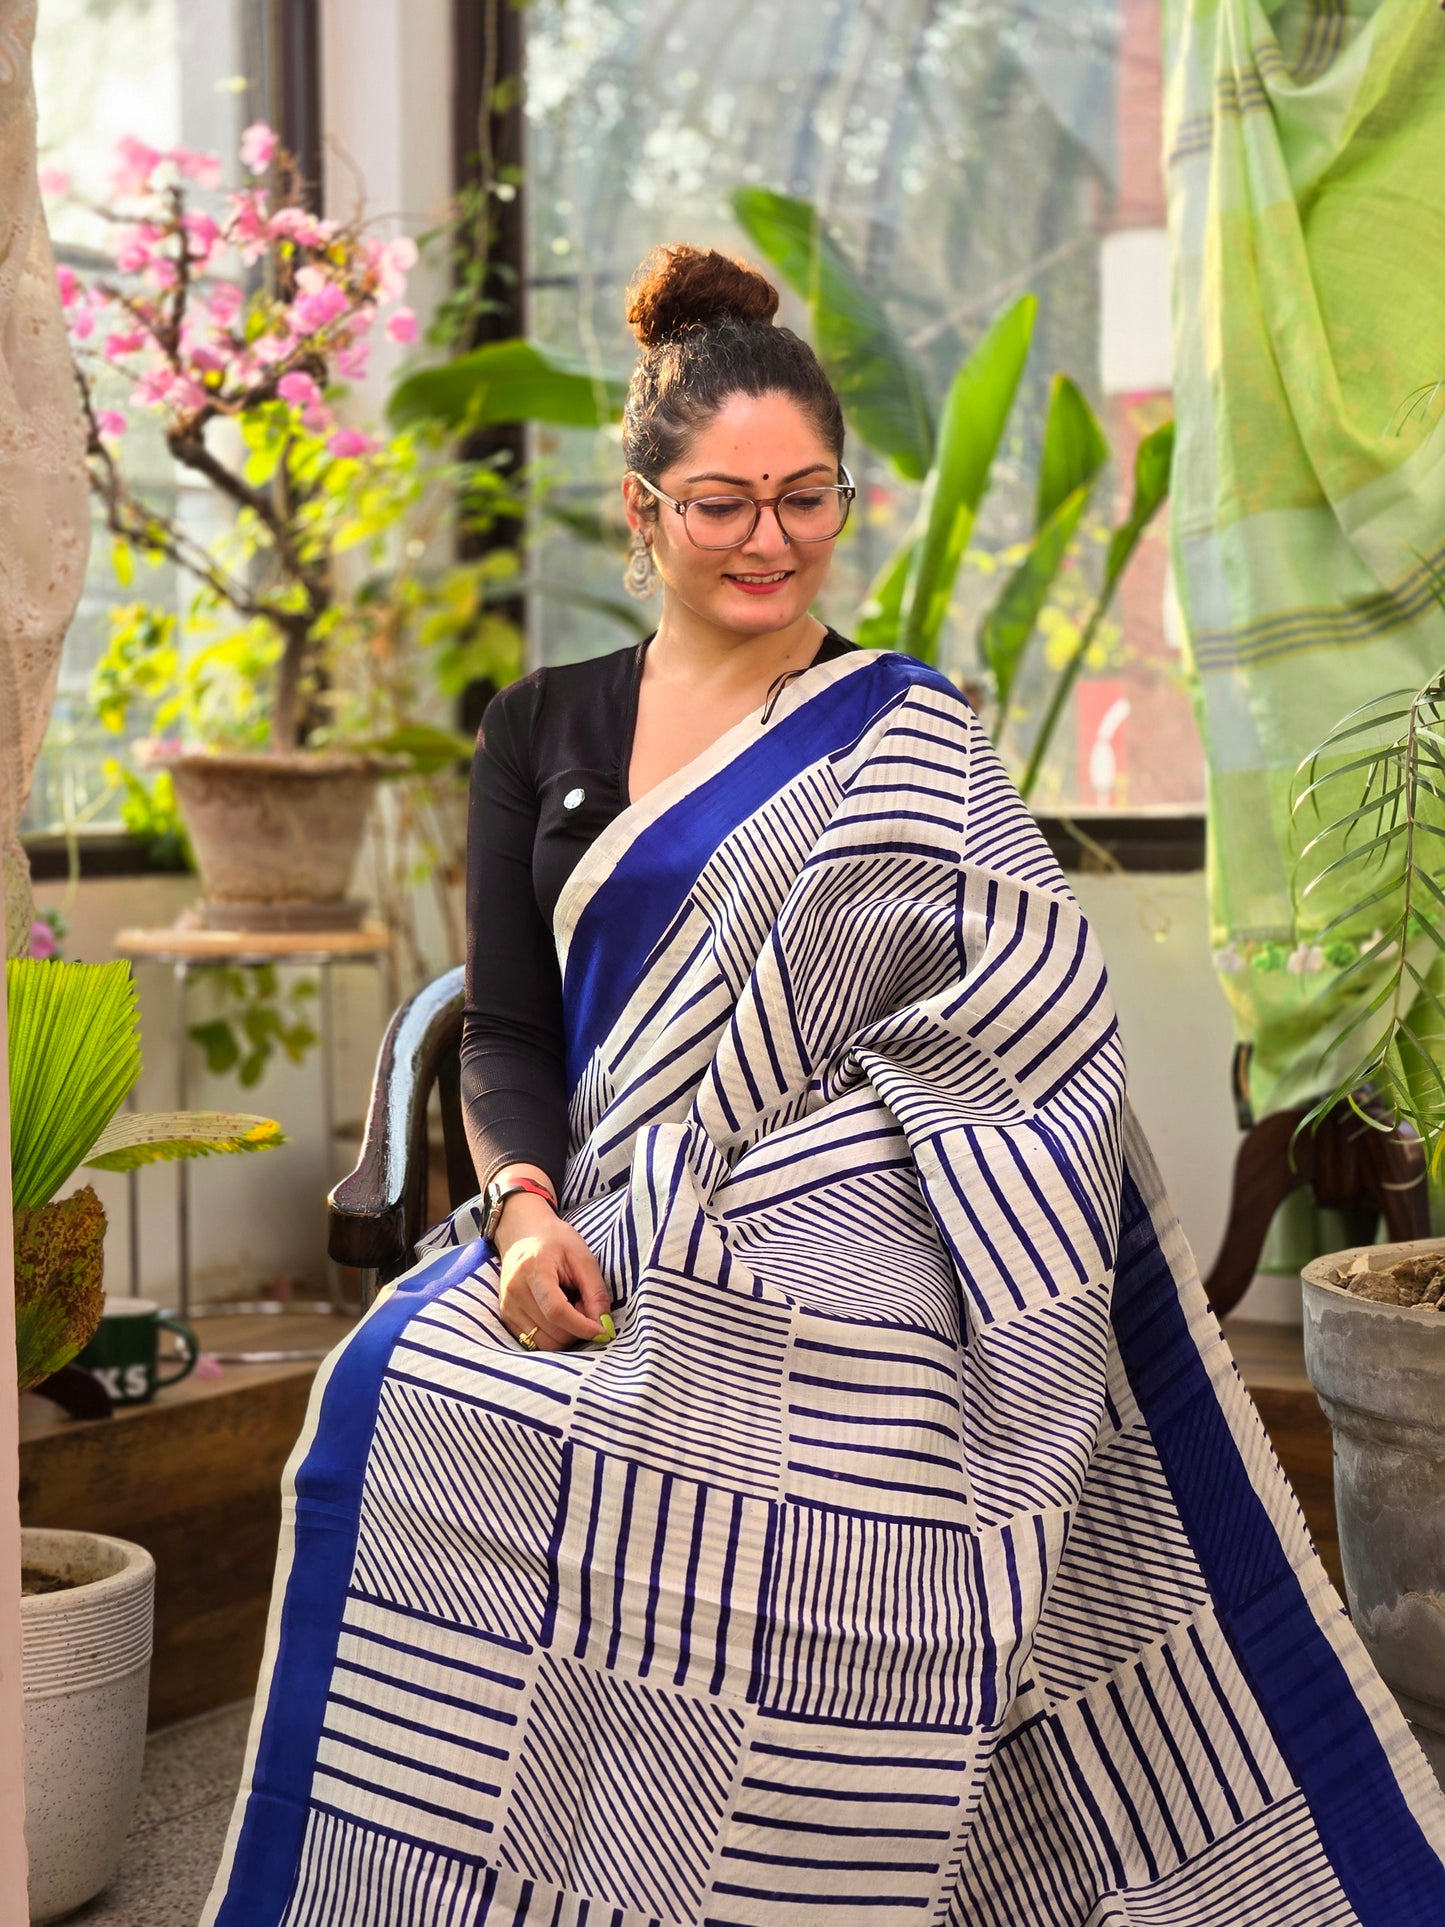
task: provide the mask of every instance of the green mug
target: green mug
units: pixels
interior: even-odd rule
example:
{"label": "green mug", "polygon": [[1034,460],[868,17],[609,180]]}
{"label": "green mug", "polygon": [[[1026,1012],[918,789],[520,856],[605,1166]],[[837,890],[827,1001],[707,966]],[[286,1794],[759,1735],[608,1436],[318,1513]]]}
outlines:
{"label": "green mug", "polygon": [[[199,1352],[198,1340],[189,1327],[162,1311],[155,1301],[107,1294],[98,1331],[73,1362],[96,1378],[108,1393],[114,1406],[127,1406],[150,1401],[157,1389],[179,1382],[194,1368]],[[161,1328],[175,1333],[181,1341],[182,1352],[158,1360],[158,1339]],[[166,1376],[158,1376],[158,1363],[179,1366]]]}

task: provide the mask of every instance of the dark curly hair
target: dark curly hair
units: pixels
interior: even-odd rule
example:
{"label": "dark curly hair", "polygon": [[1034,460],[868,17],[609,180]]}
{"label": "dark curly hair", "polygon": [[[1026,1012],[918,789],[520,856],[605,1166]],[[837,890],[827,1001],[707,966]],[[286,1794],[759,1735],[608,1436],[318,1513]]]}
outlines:
{"label": "dark curly hair", "polygon": [[643,352],[630,382],[623,423],[623,453],[627,468],[653,481],[683,454],[692,438],[732,395],[784,394],[794,400],[811,418],[836,458],[842,460],[844,425],[840,400],[811,347],[790,329],[772,324],[780,301],[777,290],[758,269],[717,252],[682,244],[655,249],[642,263],[628,291],[628,321]]}

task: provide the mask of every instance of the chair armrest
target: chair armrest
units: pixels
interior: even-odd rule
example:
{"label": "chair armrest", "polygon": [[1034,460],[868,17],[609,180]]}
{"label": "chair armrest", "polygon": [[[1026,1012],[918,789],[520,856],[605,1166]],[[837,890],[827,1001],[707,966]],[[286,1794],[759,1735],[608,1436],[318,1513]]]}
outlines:
{"label": "chair armrest", "polygon": [[464,988],[462,969],[459,965],[416,992],[392,1017],[379,1051],[359,1159],[355,1168],[328,1195],[330,1256],[338,1263],[377,1273],[383,1282],[405,1269],[424,1226],[427,1174],[427,1105],[445,1059],[459,1049]]}

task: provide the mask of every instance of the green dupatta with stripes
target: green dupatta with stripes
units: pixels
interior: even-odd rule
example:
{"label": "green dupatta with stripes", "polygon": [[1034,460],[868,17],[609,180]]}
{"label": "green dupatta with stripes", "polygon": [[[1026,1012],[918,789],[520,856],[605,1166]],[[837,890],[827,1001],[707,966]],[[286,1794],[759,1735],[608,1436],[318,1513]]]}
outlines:
{"label": "green dupatta with stripes", "polygon": [[1445,376],[1445,16],[1427,0],[1166,0],[1166,143],[1172,247],[1178,447],[1173,494],[1173,549],[1209,765],[1210,883],[1215,955],[1241,1037],[1252,1043],[1251,1093],[1258,1112],[1316,1097],[1350,1069],[1323,1049],[1362,992],[1364,971],[1335,987],[1370,924],[1320,937],[1331,918],[1363,892],[1356,876],[1300,913],[1291,894],[1290,790],[1295,767],[1345,713],[1375,694],[1418,687],[1445,662],[1445,615],[1432,597],[1432,572],[1445,570],[1445,392],[1430,392]]}

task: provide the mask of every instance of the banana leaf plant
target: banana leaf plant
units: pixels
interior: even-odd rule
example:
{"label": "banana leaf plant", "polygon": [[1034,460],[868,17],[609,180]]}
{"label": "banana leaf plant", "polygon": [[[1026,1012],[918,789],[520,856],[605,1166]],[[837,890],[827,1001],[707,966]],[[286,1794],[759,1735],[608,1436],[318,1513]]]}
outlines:
{"label": "banana leaf plant", "polygon": [[[1337,1104],[1348,1102],[1364,1127],[1387,1130],[1401,1119],[1412,1125],[1426,1147],[1432,1179],[1439,1179],[1445,1152],[1445,668],[1421,688],[1383,693],[1348,713],[1300,766],[1291,803],[1296,834],[1295,885],[1297,916],[1312,932],[1306,943],[1333,966],[1320,994],[1321,1065],[1329,1088],[1300,1128],[1309,1128]],[[1436,598],[1445,606],[1445,585],[1435,583]]]}
{"label": "banana leaf plant", "polygon": [[[1034,329],[1037,299],[1025,294],[1002,313],[958,369],[935,417],[924,376],[878,299],[811,204],[754,186],[736,191],[731,204],[738,223],[789,284],[808,302],[815,346],[842,400],[851,428],[905,479],[924,483],[915,524],[872,583],[854,633],[863,646],[897,648],[935,663],[958,576],[1017,400]],[[1021,670],[1046,604],[1110,457],[1109,443],[1084,396],[1069,376],[1055,374],[1045,420],[1031,531],[1020,560],[978,629],[978,651],[993,680],[992,733],[997,740],[1011,715]],[[1129,513],[1111,533],[1100,587],[1068,659],[1057,672],[1019,784],[1025,799],[1033,789],[1072,688],[1140,538],[1167,496],[1174,428],[1167,423],[1139,443]]]}
{"label": "banana leaf plant", "polygon": [[135,989],[128,965],[11,959],[7,963],[11,1166],[14,1218],[16,1336],[21,1392],[67,1364],[91,1338],[101,1318],[104,1210],[90,1186],[53,1204],[57,1191],[82,1168],[129,1171],[156,1161],[272,1149],[286,1141],[276,1121],[248,1114],[213,1112],[122,1113],[121,1106],[139,1074],[141,1062]]}

